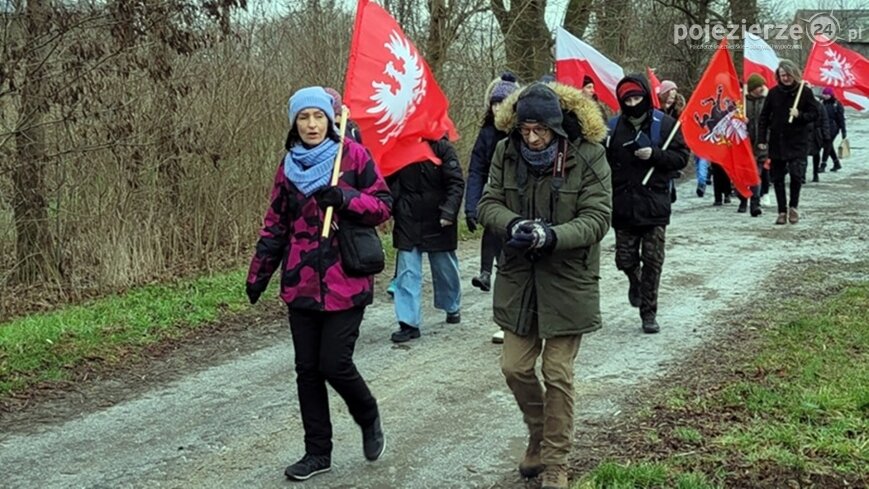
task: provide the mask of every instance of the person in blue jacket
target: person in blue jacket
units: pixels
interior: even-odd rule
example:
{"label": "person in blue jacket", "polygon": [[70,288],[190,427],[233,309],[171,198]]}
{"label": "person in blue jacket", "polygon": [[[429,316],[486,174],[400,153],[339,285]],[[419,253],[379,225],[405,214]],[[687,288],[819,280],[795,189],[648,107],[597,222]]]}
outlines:
{"label": "person in blue jacket", "polygon": [[[495,128],[494,113],[505,98],[519,88],[516,78],[512,73],[506,72],[490,83],[486,93],[487,107],[484,119],[470,157],[469,174],[466,187],[465,210],[467,227],[472,232],[477,231],[477,205],[481,197],[488,178],[491,161],[497,143],[507,135]],[[481,244],[481,257],[480,274],[472,278],[472,285],[485,292],[490,291],[493,263],[501,251],[502,243],[500,238],[490,230],[484,228]],[[493,337],[493,343],[503,343],[503,331],[499,330]]]}

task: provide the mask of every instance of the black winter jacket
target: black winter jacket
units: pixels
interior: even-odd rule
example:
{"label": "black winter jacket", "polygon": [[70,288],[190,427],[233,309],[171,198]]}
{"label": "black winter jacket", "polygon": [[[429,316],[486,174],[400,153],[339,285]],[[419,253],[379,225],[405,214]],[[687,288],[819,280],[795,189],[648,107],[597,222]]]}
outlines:
{"label": "black winter jacket", "polygon": [[[689,153],[680,130],[676,133],[667,149],[654,148],[650,159],[642,160],[633,155],[634,149],[625,147],[623,144],[636,138],[637,131],[627,117],[622,116],[608,140],[607,149],[607,158],[612,169],[613,215],[613,229],[647,226],[669,225],[671,211],[670,180],[675,177],[676,173],[687,165]],[[664,113],[661,125],[661,139],[666,140],[677,121]],[[640,128],[651,139],[651,111],[646,117]],[[654,171],[646,185],[641,184],[650,167],[654,167]],[[645,80],[638,77],[633,80],[644,86],[648,95],[649,91]]]}
{"label": "black winter jacket", "polygon": [[470,159],[465,202],[465,212],[467,216],[476,218],[476,209],[489,176],[489,171],[497,142],[506,137],[507,134],[496,129],[493,122],[486,124],[481,128],[473,148]]}
{"label": "black winter jacket", "polygon": [[769,144],[769,158],[776,160],[784,160],[805,159],[808,154],[811,131],[811,123],[818,119],[818,106],[810,89],[803,89],[797,108],[799,114],[792,123],[788,122],[790,109],[793,105],[798,89],[797,84],[786,90],[783,85],[779,84],[771,89],[766,99],[759,121],[760,144]]}
{"label": "black winter jacket", "polygon": [[[430,143],[435,154],[442,162],[439,166],[430,161],[415,162],[403,168],[386,179],[393,197],[392,215],[394,220],[393,235],[393,245],[396,249],[407,251],[417,248],[423,252],[433,252],[452,251],[457,249],[458,233],[457,220],[464,191],[464,181],[461,168],[455,149],[447,139]],[[440,219],[450,221],[452,225],[441,227]]]}

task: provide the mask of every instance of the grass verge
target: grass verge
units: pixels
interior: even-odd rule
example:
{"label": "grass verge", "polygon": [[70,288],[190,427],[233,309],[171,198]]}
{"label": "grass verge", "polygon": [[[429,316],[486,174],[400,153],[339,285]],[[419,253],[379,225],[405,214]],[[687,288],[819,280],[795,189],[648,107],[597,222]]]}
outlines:
{"label": "grass verge", "polygon": [[[61,306],[53,311],[33,314],[0,323],[0,398],[43,382],[62,381],[73,378],[76,370],[88,364],[119,365],[149,346],[182,337],[192,330],[230,317],[244,314],[250,310],[243,287],[246,268],[183,280],[170,284],[136,287],[121,295],[111,295],[77,305]],[[380,277],[380,282],[388,283],[388,276],[394,268],[395,252],[391,244],[391,232],[381,232],[387,256],[386,270]],[[459,224],[460,240],[476,239],[477,235],[469,233],[463,219]],[[264,297],[276,297],[279,281],[275,275]]]}
{"label": "grass verge", "polygon": [[736,337],[724,366],[715,366],[718,375],[714,382],[691,381],[699,372],[693,372],[665,391],[623,427],[624,431],[597,441],[617,446],[575,484],[579,489],[678,488],[684,489],[782,487],[867,487],[865,468],[869,466],[869,296],[869,283],[848,287],[839,294],[823,301],[790,302],[781,310],[770,314],[770,328],[750,339]]}

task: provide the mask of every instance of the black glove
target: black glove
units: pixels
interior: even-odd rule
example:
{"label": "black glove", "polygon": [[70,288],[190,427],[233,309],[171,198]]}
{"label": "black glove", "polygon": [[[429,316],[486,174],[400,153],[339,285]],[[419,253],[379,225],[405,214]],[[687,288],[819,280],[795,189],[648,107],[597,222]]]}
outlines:
{"label": "black glove", "polygon": [[506,245],[516,249],[525,250],[529,249],[533,246],[534,238],[531,232],[533,221],[525,219],[517,218],[509,223],[507,229],[508,240]]}
{"label": "black glove", "polygon": [[252,305],[257,303],[260,297],[264,291],[266,287],[261,285],[246,283],[246,293]]}
{"label": "black glove", "polygon": [[337,210],[343,209],[344,205],[344,193],[341,188],[334,186],[330,186],[318,192],[316,195],[317,202],[320,208],[325,209],[328,207],[333,207]]}
{"label": "black glove", "polygon": [[507,244],[516,248],[523,249],[532,249],[547,252],[555,248],[557,241],[557,237],[549,225],[541,220],[520,222],[516,231],[511,237]]}
{"label": "black glove", "polygon": [[477,229],[477,222],[476,218],[470,215],[466,215],[466,223],[468,228],[470,232],[474,233]]}

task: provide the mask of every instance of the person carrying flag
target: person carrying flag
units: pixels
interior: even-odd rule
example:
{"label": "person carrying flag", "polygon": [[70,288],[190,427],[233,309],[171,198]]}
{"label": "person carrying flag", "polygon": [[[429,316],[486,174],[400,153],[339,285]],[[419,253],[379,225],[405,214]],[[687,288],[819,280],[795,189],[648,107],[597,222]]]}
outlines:
{"label": "person carrying flag", "polygon": [[[616,235],[616,266],[626,274],[629,280],[628,298],[631,305],[639,308],[643,332],[656,333],[661,329],[656,319],[658,291],[665,252],[665,230],[670,221],[671,208],[670,181],[676,173],[687,165],[689,153],[680,131],[675,133],[667,149],[662,149],[663,142],[674,129],[676,120],[652,107],[651,94],[645,77],[639,74],[625,76],[618,84],[616,91],[622,114],[610,120],[610,133],[607,145],[607,158],[612,169],[613,203],[613,225]],[[643,182],[651,169],[651,176]]]}
{"label": "person carrying flag", "polygon": [[[798,207],[802,182],[805,177],[811,124],[818,119],[818,106],[810,89],[799,90],[801,73],[797,65],[792,61],[786,59],[781,61],[776,72],[777,85],[770,90],[759,119],[759,149],[768,150],[771,161],[770,175],[775,191],[778,210],[776,225],[795,224],[799,221]],[[784,183],[786,175],[790,177],[790,201],[788,201]],[[797,102],[798,91],[801,96]]]}

